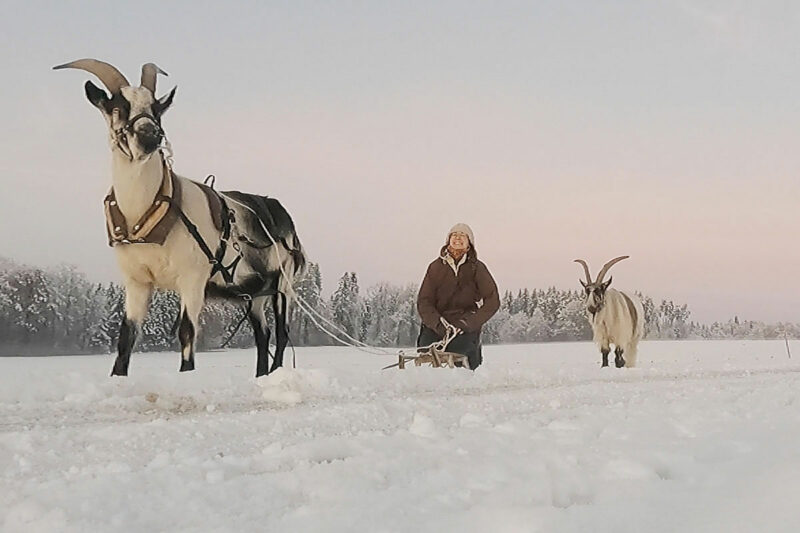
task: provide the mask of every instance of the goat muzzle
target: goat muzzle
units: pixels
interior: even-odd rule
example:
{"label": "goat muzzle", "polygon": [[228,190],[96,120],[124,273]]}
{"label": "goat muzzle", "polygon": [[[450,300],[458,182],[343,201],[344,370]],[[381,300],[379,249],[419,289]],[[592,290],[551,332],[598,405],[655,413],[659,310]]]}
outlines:
{"label": "goat muzzle", "polygon": [[[164,136],[163,130],[154,117],[145,113],[136,116],[128,122],[124,129],[127,134],[135,134],[143,150],[149,154],[156,150],[160,145]],[[147,121],[137,126],[137,123],[143,120]]]}
{"label": "goat muzzle", "polygon": [[163,134],[160,129],[151,124],[145,124],[135,131],[135,133],[143,150],[147,153],[151,153],[157,149],[163,140]]}

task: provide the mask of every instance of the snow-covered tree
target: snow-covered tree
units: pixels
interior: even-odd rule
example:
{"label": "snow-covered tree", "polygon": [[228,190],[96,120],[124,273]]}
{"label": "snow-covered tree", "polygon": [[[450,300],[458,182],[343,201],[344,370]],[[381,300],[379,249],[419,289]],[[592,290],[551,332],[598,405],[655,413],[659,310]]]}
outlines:
{"label": "snow-covered tree", "polygon": [[359,332],[359,324],[361,313],[359,294],[359,289],[356,272],[347,272],[340,278],[338,287],[331,297],[331,308],[335,322],[346,331],[348,335],[355,338]]}
{"label": "snow-covered tree", "polygon": [[[322,307],[321,295],[322,291],[322,278],[318,263],[309,262],[303,275],[296,280],[294,288],[297,293],[307,305],[321,313]],[[292,315],[291,330],[294,334],[296,342],[306,345],[313,343],[313,337],[319,334],[317,329],[310,317],[300,309],[300,305],[295,305]]]}
{"label": "snow-covered tree", "polygon": [[[65,266],[45,270],[18,264],[0,256],[0,354],[41,353],[92,353],[113,351],[124,314],[123,289],[117,284],[94,284],[73,267]],[[336,290],[327,302],[322,299],[322,279],[318,265],[310,263],[304,276],[296,281],[295,289],[305,302],[353,336],[369,344],[385,346],[413,346],[419,331],[419,319],[416,309],[417,285],[400,286],[384,283],[370,287],[362,297],[355,272],[347,272],[340,279]],[[519,289],[517,295],[507,290],[502,294],[500,311],[483,327],[483,343],[528,342],[589,339],[592,331],[584,315],[581,292],[551,288],[544,289]],[[666,299],[657,304],[647,295],[639,295],[644,306],[646,335],[650,338],[758,339],[767,338],[800,338],[800,324],[771,324],[734,317],[728,321],[703,324],[691,320],[689,307]],[[171,330],[178,316],[178,299],[174,293],[157,291],[153,297],[148,318],[143,326],[138,350],[175,350],[178,344]],[[217,349],[230,334],[244,312],[241,303],[210,300],[201,315],[199,345],[205,349]],[[304,313],[295,308],[290,324],[290,342],[301,345],[333,343],[327,334],[322,333]],[[235,347],[250,347],[254,343],[249,321],[245,320],[228,345]]]}

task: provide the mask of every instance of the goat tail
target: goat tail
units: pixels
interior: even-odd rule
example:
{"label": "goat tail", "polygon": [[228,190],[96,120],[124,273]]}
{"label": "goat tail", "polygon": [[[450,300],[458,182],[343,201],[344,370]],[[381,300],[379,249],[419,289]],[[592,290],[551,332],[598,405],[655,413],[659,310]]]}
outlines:
{"label": "goat tail", "polygon": [[635,311],[634,316],[635,321],[633,335],[629,343],[625,353],[626,367],[633,367],[637,365],[638,345],[644,335],[645,313],[640,298],[635,296],[633,302]]}
{"label": "goat tail", "polygon": [[293,236],[294,246],[289,248],[289,252],[291,256],[294,266],[294,277],[300,277],[305,272],[307,264],[307,258],[303,247],[298,237],[295,233]]}
{"label": "goat tail", "polygon": [[289,244],[284,239],[283,244],[288,253],[288,257],[284,264],[284,276],[281,276],[278,283],[278,291],[287,296],[286,305],[289,307],[294,295],[294,286],[295,280],[303,275],[306,269],[307,263],[305,251],[296,233],[292,233]]}

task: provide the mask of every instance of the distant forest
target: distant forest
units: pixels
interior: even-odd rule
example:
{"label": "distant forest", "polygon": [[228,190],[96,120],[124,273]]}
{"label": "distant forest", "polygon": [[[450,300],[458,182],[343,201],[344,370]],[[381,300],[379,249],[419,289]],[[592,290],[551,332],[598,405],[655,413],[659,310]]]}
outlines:
{"label": "distant forest", "polygon": [[[37,355],[106,353],[114,351],[117,334],[124,313],[123,288],[115,283],[94,283],[72,266],[43,269],[0,258],[0,355]],[[296,281],[295,290],[313,307],[353,336],[370,345],[389,347],[414,345],[419,329],[419,318],[416,311],[417,285],[401,286],[383,283],[362,290],[355,272],[344,272],[330,298],[322,298],[323,284],[318,264],[310,263],[304,276]],[[584,315],[581,292],[548,288],[504,292],[501,297],[501,309],[484,327],[482,338],[485,343],[512,343],[591,340],[591,329]],[[647,339],[749,339],[800,338],[800,324],[777,323],[773,324],[732,318],[728,321],[703,324],[693,321],[687,305],[664,300],[658,303],[646,295],[640,295],[644,304]],[[156,291],[137,346],[141,352],[177,349],[177,340],[171,331],[178,314],[179,305],[177,295],[167,291]],[[230,336],[243,313],[242,305],[210,300],[201,317],[200,350],[217,349]],[[290,340],[295,347],[338,344],[319,329],[296,307],[290,325]],[[229,341],[229,347],[252,347],[254,337],[246,320]]]}

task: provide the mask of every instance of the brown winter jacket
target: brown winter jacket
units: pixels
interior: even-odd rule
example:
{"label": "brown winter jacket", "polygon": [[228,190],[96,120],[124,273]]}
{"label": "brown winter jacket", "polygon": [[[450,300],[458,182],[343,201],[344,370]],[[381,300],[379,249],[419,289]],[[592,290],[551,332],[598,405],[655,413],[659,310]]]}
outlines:
{"label": "brown winter jacket", "polygon": [[[443,336],[444,327],[440,320],[441,316],[450,323],[466,332],[479,332],[482,326],[498,311],[500,303],[497,286],[486,265],[477,259],[474,249],[469,251],[465,262],[458,268],[458,275],[447,261],[446,247],[442,249],[442,255],[429,265],[418,294],[417,308],[424,325]],[[478,303],[482,300],[483,304],[479,308]]]}

